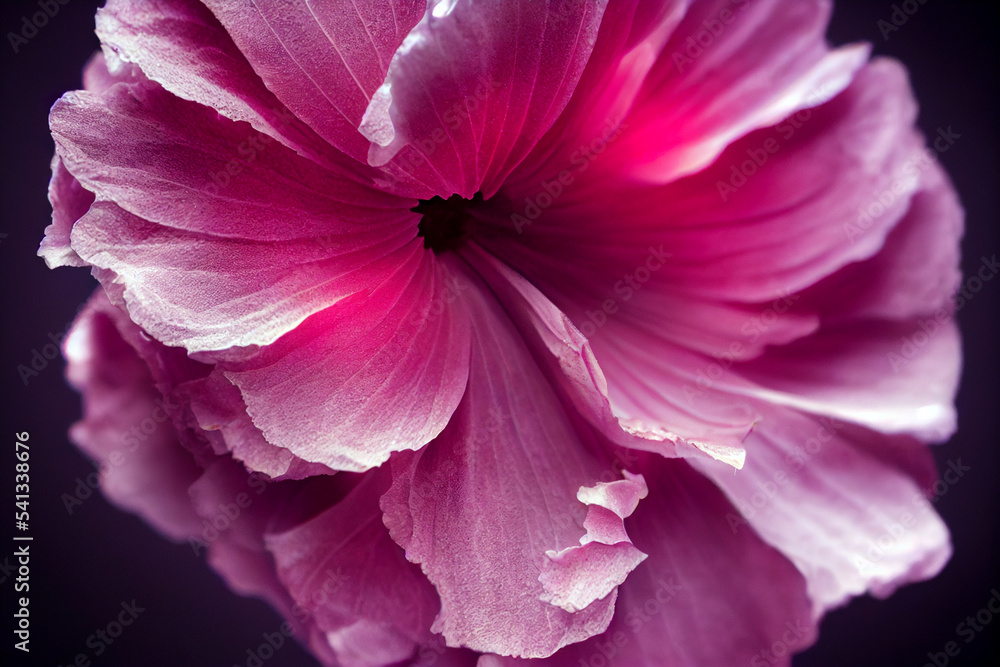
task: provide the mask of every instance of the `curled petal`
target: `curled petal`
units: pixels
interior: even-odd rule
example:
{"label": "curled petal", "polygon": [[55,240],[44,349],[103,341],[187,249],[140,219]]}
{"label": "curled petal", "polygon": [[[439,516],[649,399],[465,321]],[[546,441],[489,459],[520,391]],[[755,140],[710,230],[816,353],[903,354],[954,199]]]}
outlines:
{"label": "curled petal", "polygon": [[548,560],[543,565],[539,580],[545,589],[541,599],[572,613],[583,609],[596,600],[604,598],[622,582],[647,556],[633,546],[626,533],[623,520],[633,513],[640,499],[646,497],[648,491],[643,476],[622,471],[626,479],[608,483],[604,481],[592,487],[581,487],[577,498],[589,507],[584,524],[587,532],[580,540],[580,545],[557,551],[547,551]]}

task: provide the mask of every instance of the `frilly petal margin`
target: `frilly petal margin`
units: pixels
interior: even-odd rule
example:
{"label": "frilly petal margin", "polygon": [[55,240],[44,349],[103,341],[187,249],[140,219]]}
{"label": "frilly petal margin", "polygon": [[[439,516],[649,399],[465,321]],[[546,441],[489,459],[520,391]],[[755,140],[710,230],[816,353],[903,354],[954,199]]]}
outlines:
{"label": "frilly petal margin", "polygon": [[328,144],[281,103],[258,76],[224,29],[206,7],[196,0],[148,0],[140,3],[127,0],[110,0],[97,12],[96,31],[105,49],[112,51],[122,60],[137,65],[145,75],[178,97],[210,107],[231,120],[247,122],[257,130],[321,164],[335,164],[337,156]]}
{"label": "frilly petal margin", "polygon": [[767,545],[750,530],[733,532],[727,523],[727,516],[736,510],[712,483],[691,469],[688,462],[644,454],[635,466],[648,481],[649,493],[626,523],[633,543],[649,557],[619,586],[615,618],[604,633],[564,648],[547,660],[525,660],[487,655],[481,658],[478,667],[576,667],[601,664],[607,667],[691,667],[746,665],[788,666],[792,654],[811,645],[817,634],[803,577],[779,551]]}
{"label": "frilly petal margin", "polygon": [[[178,440],[182,426],[170,418],[183,416],[183,390],[197,384],[202,365],[189,361],[178,366],[175,351],[151,341],[99,289],[78,317],[65,343],[69,379],[85,396],[85,418],[71,430],[75,442],[101,465],[101,488],[110,501],[141,516],[171,539],[188,542],[196,556],[204,554],[236,594],[262,597],[275,607],[322,664],[332,667],[381,665],[408,657],[433,657],[437,665],[472,667],[477,656],[468,651],[444,647],[428,628],[439,603],[434,590],[415,566],[407,562],[381,522],[379,496],[388,484],[388,470],[376,471],[365,477],[320,475],[297,481],[277,481],[247,470],[225,453],[190,452]],[[379,607],[379,600],[396,600],[406,585],[413,593],[414,615],[401,616],[396,605]],[[391,581],[392,591],[373,596],[371,587]],[[357,531],[357,518],[366,514],[371,518]],[[378,577],[361,570],[377,564]],[[332,522],[349,534],[328,531]],[[355,612],[357,605],[367,610],[360,621]],[[338,547],[330,549],[330,540],[338,538]],[[377,550],[383,557],[369,558]],[[377,637],[379,646],[368,643]]]}
{"label": "frilly petal margin", "polygon": [[37,254],[42,257],[50,269],[62,266],[71,266],[82,267],[89,266],[88,262],[80,257],[71,247],[70,238],[73,226],[89,209],[95,198],[94,194],[82,187],[78,180],[67,171],[58,155],[54,155],[51,164],[52,175],[49,186],[48,197],[53,209],[52,222],[45,230],[45,235]]}
{"label": "frilly petal margin", "polygon": [[[96,195],[84,187],[66,168],[57,152],[51,163],[52,176],[49,184],[48,197],[53,210],[52,222],[45,230],[45,235],[37,254],[43,258],[50,269],[60,266],[88,266],[87,262],[78,256],[69,243],[73,225],[85,214],[94,201]],[[139,82],[143,75],[133,66],[119,60],[112,54],[109,60],[102,52],[96,52],[85,66],[83,78],[85,90],[101,93],[114,84],[122,82]]]}
{"label": "frilly petal margin", "polygon": [[540,599],[570,612],[582,610],[596,600],[602,599],[623,582],[626,578],[647,556],[633,546],[626,533],[623,521],[634,512],[640,500],[648,495],[648,489],[642,476],[623,471],[625,479],[612,482],[601,482],[592,487],[582,487],[577,494],[578,499],[590,507],[584,523],[587,533],[581,538],[579,546],[569,547],[560,551],[547,551],[548,560],[543,565],[539,580],[546,591]]}
{"label": "frilly petal margin", "polygon": [[216,454],[230,453],[250,471],[262,473],[272,480],[302,479],[318,475],[329,475],[337,472],[323,464],[306,461],[296,456],[286,448],[277,446],[267,441],[260,429],[256,427],[247,413],[247,409],[240,392],[224,375],[222,370],[215,368],[207,377],[187,382],[178,386],[175,391],[189,407],[194,424],[203,431],[204,437],[210,441]]}
{"label": "frilly petal margin", "polygon": [[617,476],[610,467],[610,458],[587,425],[574,420],[545,379],[535,359],[485,285],[457,262],[450,262],[457,274],[472,282],[468,302],[473,333],[469,383],[461,403],[441,436],[416,453],[398,453],[390,460],[394,484],[381,500],[386,526],[412,562],[419,563],[441,598],[441,610],[431,629],[444,635],[448,645],[523,657],[543,657],[604,630],[613,615],[615,591],[574,614],[540,600],[545,590],[537,578],[550,552],[577,545],[583,532],[583,505],[575,500],[580,488],[593,485],[604,472]]}

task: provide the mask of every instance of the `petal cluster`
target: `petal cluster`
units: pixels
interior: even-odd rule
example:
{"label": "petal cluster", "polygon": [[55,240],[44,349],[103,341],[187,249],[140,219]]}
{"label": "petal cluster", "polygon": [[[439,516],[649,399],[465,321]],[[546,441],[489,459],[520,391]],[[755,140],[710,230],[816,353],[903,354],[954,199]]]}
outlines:
{"label": "petal cluster", "polygon": [[[67,337],[68,378],[84,395],[84,417],[70,437],[103,466],[105,495],[206,556],[237,592],[269,599],[322,664],[346,666],[576,664],[652,665],[783,664],[812,642],[824,611],[866,592],[881,596],[938,572],[950,554],[948,534],[926,495],[937,474],[926,445],[952,433],[961,348],[952,316],[963,212],[951,185],[914,125],[917,109],[902,65],[869,57],[865,44],[833,48],[823,39],[831,6],[824,1],[679,0],[279,2],[111,0],[96,16],[102,47],[84,70],[84,89],[64,94],[51,111],[53,219],[39,252],[50,266],[88,266],[101,285]],[[118,435],[150,420],[157,428],[133,443]],[[447,228],[447,248],[425,230]]]}

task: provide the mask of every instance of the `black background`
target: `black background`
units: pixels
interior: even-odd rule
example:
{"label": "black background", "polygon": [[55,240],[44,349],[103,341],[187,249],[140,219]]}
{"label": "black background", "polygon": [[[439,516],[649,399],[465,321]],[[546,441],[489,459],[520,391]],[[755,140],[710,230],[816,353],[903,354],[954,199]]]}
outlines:
{"label": "black background", "polygon": [[[38,11],[37,2],[2,1],[2,9],[2,220],[0,228],[3,312],[0,370],[3,385],[1,498],[13,495],[13,433],[31,432],[31,661],[13,652],[13,574],[0,583],[3,596],[0,630],[5,655],[14,655],[14,664],[69,665],[80,651],[94,657],[86,638],[115,618],[122,602],[134,599],[145,610],[93,665],[209,666],[245,665],[247,649],[260,645],[262,633],[276,631],[282,620],[262,601],[235,596],[188,546],[169,543],[138,519],[113,508],[97,492],[69,516],[60,499],[94,468],[67,442],[66,429],[80,414],[79,398],[65,383],[59,358],[24,386],[15,368],[48,342],[48,334],[60,336],[95,286],[86,269],[48,270],[35,253],[50,214],[45,192],[53,146],[47,130],[47,110],[63,92],[80,87],[81,66],[98,45],[92,31],[95,0],[71,0],[15,55],[5,34],[21,29],[22,17]],[[959,458],[972,469],[937,501],[937,508],[953,531],[955,556],[935,580],[906,587],[884,602],[864,597],[826,616],[817,645],[794,660],[797,667],[923,665],[949,641],[958,641],[961,652],[950,665],[998,665],[998,617],[968,645],[956,633],[956,625],[985,606],[993,588],[1000,588],[998,536],[998,392],[997,321],[1000,279],[994,279],[959,312],[967,359],[959,399],[959,434],[935,451],[939,463]],[[962,269],[972,276],[982,260],[1000,251],[997,235],[997,15],[993,2],[910,1],[918,10],[884,40],[877,21],[890,19],[894,6],[887,1],[838,3],[829,33],[832,44],[869,40],[877,53],[898,57],[908,65],[921,107],[920,126],[928,136],[948,126],[961,137],[940,157],[956,184],[968,214]],[[264,664],[270,667],[316,664],[298,645],[287,644]],[[12,553],[10,508],[0,518],[0,563]]]}

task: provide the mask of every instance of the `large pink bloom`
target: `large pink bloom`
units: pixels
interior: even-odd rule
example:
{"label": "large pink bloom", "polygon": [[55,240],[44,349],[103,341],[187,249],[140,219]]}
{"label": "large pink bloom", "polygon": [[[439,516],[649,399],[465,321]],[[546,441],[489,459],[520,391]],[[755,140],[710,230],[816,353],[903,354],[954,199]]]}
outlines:
{"label": "large pink bloom", "polygon": [[950,317],[963,215],[950,184],[913,126],[916,110],[903,68],[857,45],[831,50],[823,40],[828,3],[572,1],[276,3],[111,0],[96,21],[104,51],[85,70],[85,90],[68,93],[52,108],[54,217],[40,252],[50,265],[90,266],[102,285],[65,344],[71,381],[85,393],[86,413],[73,438],[104,465],[107,495],[208,556],[237,591],[269,598],[324,664],[513,665],[529,657],[554,665],[688,665],[782,664],[813,640],[822,613],[858,594],[887,595],[900,584],[936,575],[949,556],[948,533],[923,494],[937,475],[924,442],[945,440],[953,430],[960,341]]}

